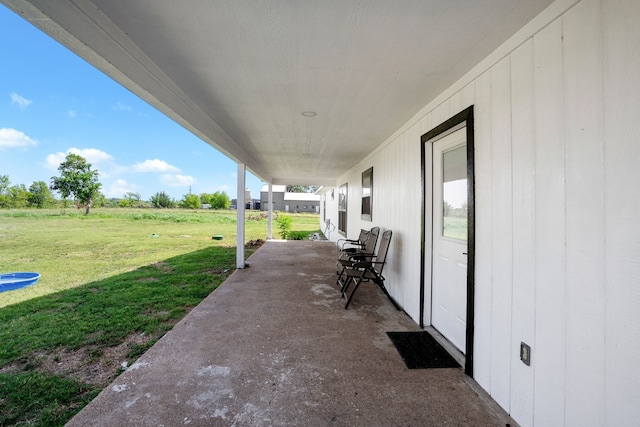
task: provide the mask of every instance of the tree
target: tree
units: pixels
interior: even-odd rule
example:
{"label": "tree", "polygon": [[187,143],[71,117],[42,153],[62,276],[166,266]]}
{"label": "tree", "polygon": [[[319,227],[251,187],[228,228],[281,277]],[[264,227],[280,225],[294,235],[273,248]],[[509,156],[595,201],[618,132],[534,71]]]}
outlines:
{"label": "tree", "polygon": [[208,204],[212,205],[212,200],[213,194],[203,193],[201,194],[200,195],[200,199],[202,204]]}
{"label": "tree", "polygon": [[467,217],[468,213],[468,204],[467,202],[463,202],[461,206],[461,211],[460,216],[465,217]]}
{"label": "tree", "polygon": [[174,200],[163,191],[157,193],[151,197],[150,202],[154,208],[171,208],[175,206]]}
{"label": "tree", "polygon": [[61,172],[59,177],[52,177],[50,189],[58,191],[65,200],[72,196],[75,200],[86,208],[85,213],[87,216],[90,211],[94,197],[98,195],[101,184],[98,180],[99,171],[91,169],[91,164],[87,162],[84,158],[76,154],[69,153],[57,169]]}
{"label": "tree", "polygon": [[99,192],[94,196],[93,200],[93,204],[94,206],[105,207],[107,204],[107,199],[105,195],[101,192]]}
{"label": "tree", "polygon": [[295,185],[289,185],[285,188],[287,192],[298,193],[312,193],[316,191],[319,187],[317,186]]}
{"label": "tree", "polygon": [[213,209],[229,209],[231,205],[231,201],[228,195],[223,191],[217,191],[210,197],[209,202]]}
{"label": "tree", "polygon": [[8,175],[0,175],[0,207],[9,207],[9,203],[8,190],[10,186],[10,182],[9,177]]}
{"label": "tree", "polygon": [[0,175],[0,195],[5,194],[6,194],[7,191],[10,185],[9,175]]}
{"label": "tree", "polygon": [[52,204],[54,200],[50,190],[46,183],[43,181],[36,181],[38,182],[33,182],[29,189],[28,201],[29,205],[39,208],[43,208],[48,206]]}
{"label": "tree", "polygon": [[28,201],[29,193],[24,184],[20,184],[9,187],[7,192],[8,194],[8,207],[13,208],[23,208],[28,205]]}
{"label": "tree", "polygon": [[127,192],[124,197],[125,198],[120,200],[120,205],[123,207],[140,207],[141,201],[141,196],[139,193],[131,192]]}
{"label": "tree", "polygon": [[201,204],[199,195],[188,193],[190,194],[185,194],[180,202],[180,206],[184,208],[196,209],[200,208]]}
{"label": "tree", "polygon": [[443,216],[451,216],[452,214],[453,209],[452,205],[448,202],[447,201],[443,201]]}

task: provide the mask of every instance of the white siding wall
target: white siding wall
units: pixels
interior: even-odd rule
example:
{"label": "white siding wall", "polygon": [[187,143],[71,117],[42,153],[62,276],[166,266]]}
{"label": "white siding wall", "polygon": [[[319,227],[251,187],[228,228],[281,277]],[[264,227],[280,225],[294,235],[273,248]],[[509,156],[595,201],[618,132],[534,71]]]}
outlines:
{"label": "white siding wall", "polygon": [[[640,3],[636,0],[623,1],[603,1],[599,11],[603,34],[601,41],[603,49],[603,108],[600,112],[599,122],[602,127],[604,190],[597,197],[604,200],[604,270],[597,273],[604,276],[604,287],[596,285],[591,278],[586,287],[585,299],[599,298],[603,292],[606,306],[595,303],[600,308],[584,320],[587,327],[595,320],[599,323],[605,318],[604,336],[595,336],[598,353],[591,356],[594,361],[600,361],[595,357],[604,357],[605,370],[604,398],[606,403],[604,410],[605,424],[619,425],[640,419],[640,195],[640,109],[639,105],[640,95]],[[595,379],[602,366],[594,365],[595,372],[589,376]],[[592,397],[585,400],[589,405],[594,401]],[[585,307],[582,312],[587,313],[590,307]],[[593,350],[593,343],[585,352]]]}
{"label": "white siding wall", "polygon": [[[475,123],[476,207],[476,267],[474,379],[522,425],[621,425],[638,423],[640,416],[640,4],[638,0],[559,0],[423,110],[339,181],[349,183],[349,237],[373,225],[394,231],[386,283],[390,291],[411,317],[419,322],[421,180],[420,159],[420,136],[470,105],[474,105]],[[360,221],[360,174],[369,167],[374,166],[373,222]],[[518,359],[521,340],[532,346],[532,365],[528,368]]]}
{"label": "white siding wall", "polygon": [[[406,133],[395,139],[394,143],[382,148],[377,154],[360,163],[347,175],[338,180],[338,186],[348,181],[348,206],[347,233],[349,238],[357,238],[361,228],[368,229],[374,226],[380,226],[383,231],[390,228],[393,232],[392,242],[384,272],[388,289],[394,297],[413,318],[419,317],[419,294],[414,290],[419,289],[420,277],[420,228],[421,184],[420,147],[419,142],[422,129],[410,128]],[[361,173],[373,166],[373,180],[372,221],[361,220],[361,196],[362,192]],[[337,211],[331,213],[337,223]]]}
{"label": "white siding wall", "polygon": [[[338,205],[338,198],[337,187],[334,190],[334,199],[331,198],[331,190],[321,195],[320,206],[320,228],[326,235],[326,237],[334,241],[341,237],[338,233],[338,221],[337,217]],[[332,225],[327,230],[326,219],[330,220]],[[325,215],[325,200],[326,202],[326,218]]]}

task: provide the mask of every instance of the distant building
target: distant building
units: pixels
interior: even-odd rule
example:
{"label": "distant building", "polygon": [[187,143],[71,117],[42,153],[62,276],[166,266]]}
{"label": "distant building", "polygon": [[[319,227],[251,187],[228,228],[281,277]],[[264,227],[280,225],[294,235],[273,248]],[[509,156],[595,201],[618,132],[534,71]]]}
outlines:
{"label": "distant building", "polygon": [[[289,212],[303,212],[320,213],[320,195],[313,193],[300,193],[286,192],[286,185],[272,185],[273,210]],[[260,209],[264,211],[268,210],[268,185],[262,187],[260,195]]]}
{"label": "distant building", "polygon": [[[260,210],[261,203],[260,200],[251,198],[251,192],[248,188],[245,191],[245,209],[250,210]],[[230,209],[237,209],[238,204],[237,203],[237,199],[231,199],[231,204]]]}
{"label": "distant building", "polygon": [[[245,204],[245,209],[250,210],[260,210],[261,205],[261,201],[257,199],[252,199],[251,201],[247,201]],[[237,209],[237,199],[231,199],[231,202],[230,209],[234,210]]]}

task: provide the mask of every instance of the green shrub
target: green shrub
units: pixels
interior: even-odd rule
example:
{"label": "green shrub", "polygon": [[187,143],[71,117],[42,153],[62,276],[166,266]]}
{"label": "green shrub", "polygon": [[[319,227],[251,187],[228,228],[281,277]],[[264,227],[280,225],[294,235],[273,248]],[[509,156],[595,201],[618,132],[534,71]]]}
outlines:
{"label": "green shrub", "polygon": [[280,231],[280,235],[282,239],[287,239],[291,233],[292,223],[292,219],[290,215],[284,214],[280,214],[276,219],[277,226]]}
{"label": "green shrub", "polygon": [[309,236],[309,232],[307,231],[289,231],[287,234],[287,239],[290,240],[304,240],[308,238]]}
{"label": "green shrub", "polygon": [[162,192],[158,192],[153,196],[151,197],[150,202],[154,208],[171,208],[175,206],[175,201],[170,197],[163,191]]}
{"label": "green shrub", "polygon": [[193,209],[198,209],[201,207],[201,203],[200,198],[198,195],[194,194],[185,194],[180,202],[180,207],[184,208]]}

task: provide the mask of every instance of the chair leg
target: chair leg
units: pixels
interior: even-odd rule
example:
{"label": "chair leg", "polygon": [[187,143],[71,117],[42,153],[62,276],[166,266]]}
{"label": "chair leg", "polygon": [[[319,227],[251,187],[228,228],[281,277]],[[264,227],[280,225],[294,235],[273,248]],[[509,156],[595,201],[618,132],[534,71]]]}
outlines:
{"label": "chair leg", "polygon": [[342,268],[340,272],[336,274],[338,275],[336,283],[339,288],[341,289],[344,287],[345,281],[344,277],[347,268],[344,266],[342,266]]}
{"label": "chair leg", "polygon": [[345,281],[343,282],[340,290],[342,298],[343,297],[345,296],[345,293],[350,284],[353,279],[351,276],[347,276]]}
{"label": "chair leg", "polygon": [[336,266],[336,273],[339,277],[343,271],[344,271],[345,267],[341,262],[345,260],[341,257],[337,259]]}
{"label": "chair leg", "polygon": [[[358,288],[362,282],[362,280],[354,280],[355,284],[355,285],[348,297],[345,306],[345,310],[347,309],[353,296]],[[346,293],[346,288],[345,291]]]}

